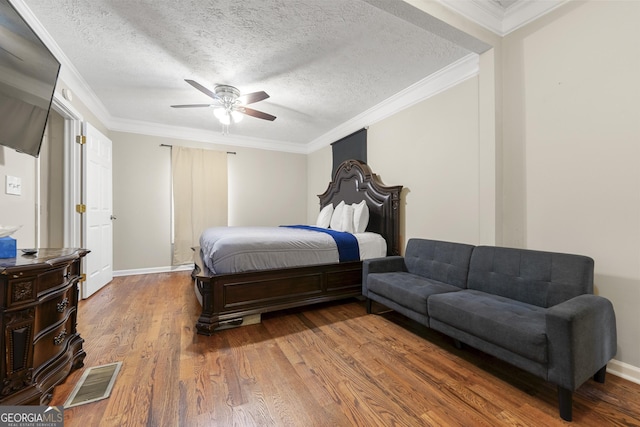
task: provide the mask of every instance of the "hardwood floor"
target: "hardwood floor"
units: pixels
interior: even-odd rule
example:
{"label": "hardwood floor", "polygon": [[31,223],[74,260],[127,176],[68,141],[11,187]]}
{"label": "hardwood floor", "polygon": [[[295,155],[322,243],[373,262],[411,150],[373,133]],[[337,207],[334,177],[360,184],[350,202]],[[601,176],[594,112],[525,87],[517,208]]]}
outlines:
{"label": "hardwood floor", "polygon": [[[79,305],[78,328],[85,341],[85,367],[120,361],[124,363],[109,399],[65,410],[65,426],[366,426],[471,426],[640,425],[640,385],[608,374],[604,385],[589,381],[574,394],[573,424],[564,422],[558,417],[556,388],[546,382],[468,347],[458,351],[448,338],[392,312],[367,316],[363,302],[352,300],[263,315],[263,323],[219,332],[210,337],[196,335],[194,326],[200,310],[188,272],[118,277],[110,285]],[[55,389],[52,405],[62,405],[81,376],[81,368]]]}

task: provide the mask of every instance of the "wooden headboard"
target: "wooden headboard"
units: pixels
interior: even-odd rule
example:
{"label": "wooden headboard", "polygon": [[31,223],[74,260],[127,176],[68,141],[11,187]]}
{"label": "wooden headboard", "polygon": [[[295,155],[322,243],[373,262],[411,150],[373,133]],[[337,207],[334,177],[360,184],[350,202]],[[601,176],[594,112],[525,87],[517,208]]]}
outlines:
{"label": "wooden headboard", "polygon": [[387,243],[387,255],[400,255],[400,195],[403,187],[401,185],[395,186],[385,186],[376,174],[372,172],[368,165],[356,160],[346,160],[338,168],[326,191],[318,196],[320,200],[320,208],[332,203],[336,206],[339,202],[344,200],[346,204],[358,203],[365,200],[369,208],[370,218],[366,231],[374,232],[383,236]]}

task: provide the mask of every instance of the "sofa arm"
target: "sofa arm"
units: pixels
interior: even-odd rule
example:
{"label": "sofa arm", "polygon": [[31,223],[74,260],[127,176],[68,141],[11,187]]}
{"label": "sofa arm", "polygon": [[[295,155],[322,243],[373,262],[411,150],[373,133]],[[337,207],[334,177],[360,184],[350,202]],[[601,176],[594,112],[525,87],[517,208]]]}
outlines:
{"label": "sofa arm", "polygon": [[549,308],[546,314],[546,321],[549,350],[548,380],[568,390],[574,391],[584,382],[605,366],[615,356],[617,348],[617,335],[615,314],[612,303],[605,298],[590,294],[584,294]]}
{"label": "sofa arm", "polygon": [[369,259],[363,261],[362,272],[362,292],[363,296],[368,297],[367,278],[368,274],[373,273],[378,273],[400,271],[407,271],[404,261],[404,257],[400,256],[389,256],[385,257]]}

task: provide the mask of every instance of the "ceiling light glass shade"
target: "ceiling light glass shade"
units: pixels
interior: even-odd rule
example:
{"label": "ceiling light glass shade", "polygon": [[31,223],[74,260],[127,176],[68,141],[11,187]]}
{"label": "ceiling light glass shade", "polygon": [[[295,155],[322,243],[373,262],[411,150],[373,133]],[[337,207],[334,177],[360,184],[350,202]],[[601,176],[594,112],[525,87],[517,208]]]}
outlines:
{"label": "ceiling light glass shade", "polygon": [[221,124],[226,125],[232,124],[231,123],[231,117],[225,110],[224,114],[219,117],[218,117]]}
{"label": "ceiling light glass shade", "polygon": [[216,118],[221,121],[223,120],[223,118],[227,116],[226,110],[223,108],[215,108],[213,113]]}
{"label": "ceiling light glass shade", "polygon": [[214,116],[219,120],[221,124],[226,125],[232,124],[231,123],[231,117],[228,111],[224,108],[215,108],[214,111]]}
{"label": "ceiling light glass shade", "polygon": [[233,110],[232,112],[231,110],[231,116],[233,120],[234,123],[239,123],[243,118],[243,114],[237,111]]}

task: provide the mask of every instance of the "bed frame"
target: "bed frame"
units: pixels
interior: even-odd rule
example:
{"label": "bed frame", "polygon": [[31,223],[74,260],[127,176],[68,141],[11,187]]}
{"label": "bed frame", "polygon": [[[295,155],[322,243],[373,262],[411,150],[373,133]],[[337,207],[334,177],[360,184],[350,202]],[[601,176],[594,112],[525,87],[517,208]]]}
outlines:
{"label": "bed frame", "polygon": [[[258,322],[262,313],[352,297],[361,296],[362,265],[361,261],[229,274],[212,274],[204,264],[199,247],[195,249],[195,266],[193,274],[196,293],[202,305],[202,312],[196,324],[197,333],[210,336],[217,330]],[[337,204],[342,200],[349,204],[366,200],[370,213],[370,218],[367,230],[381,234],[387,242],[387,256],[400,254],[399,215],[401,186],[385,186],[366,164],[353,160],[347,160],[340,165],[326,191],[319,196],[321,208],[331,203]]]}

